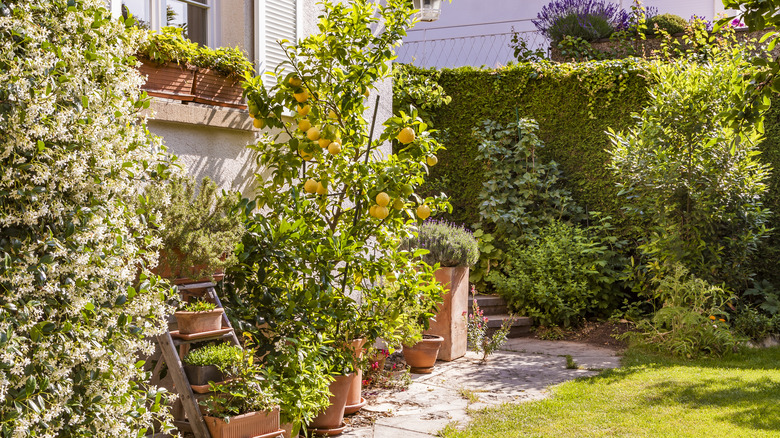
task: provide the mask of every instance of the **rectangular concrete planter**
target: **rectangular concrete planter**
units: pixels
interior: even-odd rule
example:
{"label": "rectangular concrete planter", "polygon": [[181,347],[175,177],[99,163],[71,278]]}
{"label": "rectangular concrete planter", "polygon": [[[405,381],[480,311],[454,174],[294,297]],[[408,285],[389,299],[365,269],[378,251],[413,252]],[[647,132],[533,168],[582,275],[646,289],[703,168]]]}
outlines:
{"label": "rectangular concrete planter", "polygon": [[141,59],[141,64],[139,71],[142,75],[147,77],[146,81],[141,88],[151,96],[178,100],[181,101],[192,101],[195,97],[193,92],[195,77],[195,70],[172,62],[160,65],[148,60]]}
{"label": "rectangular concrete planter", "polygon": [[194,102],[243,109],[247,109],[242,97],[243,89],[241,86],[241,79],[238,77],[226,77],[213,70],[199,68],[196,73],[195,77],[194,96],[195,94]]}
{"label": "rectangular concrete planter", "polygon": [[435,319],[430,322],[430,328],[424,333],[438,335],[443,337],[444,341],[438,353],[438,360],[452,361],[465,355],[467,348],[467,333],[466,322],[462,314],[468,310],[469,267],[447,267],[439,268],[435,273],[436,280],[443,285],[446,293]]}

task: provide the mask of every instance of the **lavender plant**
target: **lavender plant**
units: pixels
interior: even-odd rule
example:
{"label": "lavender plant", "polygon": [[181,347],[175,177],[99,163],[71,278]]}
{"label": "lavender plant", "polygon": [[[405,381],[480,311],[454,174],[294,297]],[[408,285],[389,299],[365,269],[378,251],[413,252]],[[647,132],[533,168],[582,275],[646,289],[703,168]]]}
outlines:
{"label": "lavender plant", "polygon": [[402,241],[401,249],[413,251],[417,249],[425,249],[430,252],[422,256],[423,261],[430,265],[440,264],[441,267],[472,266],[478,261],[479,255],[478,244],[471,231],[449,222],[433,220],[428,220],[420,225],[416,236]]}
{"label": "lavender plant", "polygon": [[532,21],[535,25],[551,42],[556,43],[560,41],[566,36],[579,37],[587,41],[591,41],[608,37],[615,31],[628,28],[630,23],[630,15],[617,4],[611,3],[604,0],[553,0],[537,14],[537,19]]}

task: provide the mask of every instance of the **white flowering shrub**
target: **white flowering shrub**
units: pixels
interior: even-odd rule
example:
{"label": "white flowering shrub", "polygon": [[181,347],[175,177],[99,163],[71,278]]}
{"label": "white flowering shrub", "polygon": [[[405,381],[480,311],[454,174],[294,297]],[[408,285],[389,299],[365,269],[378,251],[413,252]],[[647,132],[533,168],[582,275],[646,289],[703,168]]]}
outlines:
{"label": "white flowering shrub", "polygon": [[141,78],[134,68],[137,33],[124,22],[111,19],[103,0],[3,0],[0,4],[0,437],[136,437],[151,432],[153,424],[168,425],[162,393],[144,383],[149,377],[138,358],[150,354],[154,346],[149,337],[165,330],[170,289],[147,269],[156,263],[158,238],[147,228],[143,200],[137,200],[145,185],[164,179],[171,169],[158,139],[152,137],[137,117]]}

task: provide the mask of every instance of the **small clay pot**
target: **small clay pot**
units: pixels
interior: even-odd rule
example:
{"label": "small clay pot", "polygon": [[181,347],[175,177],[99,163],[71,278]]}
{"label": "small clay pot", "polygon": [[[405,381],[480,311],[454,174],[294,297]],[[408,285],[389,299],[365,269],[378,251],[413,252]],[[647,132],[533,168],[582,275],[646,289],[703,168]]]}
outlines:
{"label": "small clay pot", "polygon": [[438,354],[439,349],[445,338],[435,335],[423,335],[423,339],[412,346],[403,345],[403,356],[407,363],[411,368],[411,373],[424,374],[430,374],[434,368]]}
{"label": "small clay pot", "polygon": [[342,427],[347,398],[350,388],[352,374],[344,376],[339,376],[330,384],[329,389],[332,395],[329,400],[330,405],[316,417],[307,425],[307,429],[312,430],[325,430],[338,429]]}
{"label": "small clay pot", "polygon": [[179,334],[193,334],[218,330],[222,328],[222,316],[224,312],[224,308],[217,308],[210,311],[193,312],[181,311],[174,312],[174,316],[176,317]]}
{"label": "small clay pot", "polygon": [[220,418],[208,416],[204,416],[207,427],[212,438],[275,438],[283,433],[279,423],[279,410],[275,409],[271,411],[266,411],[252,412],[232,417],[227,422]]}

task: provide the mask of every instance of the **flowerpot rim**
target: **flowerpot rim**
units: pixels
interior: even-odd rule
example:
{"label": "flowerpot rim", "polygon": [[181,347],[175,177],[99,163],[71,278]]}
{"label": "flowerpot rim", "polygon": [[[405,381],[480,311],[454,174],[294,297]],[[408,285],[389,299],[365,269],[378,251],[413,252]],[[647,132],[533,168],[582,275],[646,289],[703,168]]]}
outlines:
{"label": "flowerpot rim", "polygon": [[224,313],[224,308],[220,307],[211,310],[197,311],[190,311],[178,310],[173,314],[176,315],[188,315],[199,314],[220,313]]}

